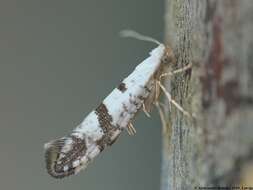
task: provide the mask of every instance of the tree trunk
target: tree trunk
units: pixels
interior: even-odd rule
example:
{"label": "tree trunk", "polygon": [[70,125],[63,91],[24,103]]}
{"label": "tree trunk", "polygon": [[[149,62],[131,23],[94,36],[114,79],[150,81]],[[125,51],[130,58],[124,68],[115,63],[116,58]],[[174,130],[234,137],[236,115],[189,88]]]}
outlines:
{"label": "tree trunk", "polygon": [[167,89],[175,100],[186,110],[195,115],[197,119],[189,119],[173,106],[166,113],[166,126],[163,132],[163,144],[161,190],[187,190],[202,187],[227,187],[243,185],[253,187],[253,108],[253,66],[252,62],[253,58],[253,0],[166,0],[165,31],[166,42],[173,49],[177,59],[177,64],[173,66],[174,70],[193,62],[192,70],[181,73],[168,79],[165,83]]}

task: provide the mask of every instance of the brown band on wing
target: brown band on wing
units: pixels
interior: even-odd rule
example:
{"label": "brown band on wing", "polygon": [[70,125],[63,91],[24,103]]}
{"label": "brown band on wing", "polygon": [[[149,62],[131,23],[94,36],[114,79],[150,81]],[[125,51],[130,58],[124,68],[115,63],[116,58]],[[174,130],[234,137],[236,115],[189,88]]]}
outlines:
{"label": "brown band on wing", "polygon": [[95,111],[96,115],[97,113],[99,123],[101,127],[102,128],[104,133],[103,137],[96,142],[99,147],[100,151],[103,151],[106,146],[111,145],[115,142],[118,136],[114,137],[115,132],[118,130],[119,130],[119,128],[112,125],[112,117],[109,113],[107,108],[106,107],[102,102],[97,109]]}
{"label": "brown band on wing", "polygon": [[112,120],[112,116],[108,113],[108,109],[106,107],[102,102],[98,107],[97,109],[96,107],[95,113],[97,114],[98,118],[98,119],[100,126],[105,134],[111,129],[112,129],[112,123],[111,125]]}

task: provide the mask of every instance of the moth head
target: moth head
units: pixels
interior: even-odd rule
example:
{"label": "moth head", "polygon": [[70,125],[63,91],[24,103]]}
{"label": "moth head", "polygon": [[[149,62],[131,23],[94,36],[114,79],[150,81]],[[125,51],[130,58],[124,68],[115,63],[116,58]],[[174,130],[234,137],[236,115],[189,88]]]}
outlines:
{"label": "moth head", "polygon": [[176,62],[175,56],[172,49],[168,46],[166,46],[165,49],[164,54],[162,58],[162,62],[166,64],[170,63],[175,64]]}
{"label": "moth head", "polygon": [[64,137],[56,140],[50,141],[51,142],[45,144],[44,149],[45,147],[45,155],[46,167],[49,174],[53,177],[58,178],[62,178],[70,175],[75,174],[85,167],[86,166],[88,161],[85,158],[86,150],[87,150],[85,142],[85,140],[81,138],[78,138],[74,136],[67,136],[69,137]]}

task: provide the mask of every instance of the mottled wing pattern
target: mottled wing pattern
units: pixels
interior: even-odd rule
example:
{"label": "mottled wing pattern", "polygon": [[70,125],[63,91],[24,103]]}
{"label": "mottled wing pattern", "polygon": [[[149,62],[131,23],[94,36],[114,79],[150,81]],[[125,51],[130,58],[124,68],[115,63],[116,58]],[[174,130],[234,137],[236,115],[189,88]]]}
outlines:
{"label": "mottled wing pattern", "polygon": [[71,175],[71,174],[75,174],[75,170],[77,166],[81,163],[81,158],[83,158],[87,150],[86,144],[84,140],[80,138],[78,138],[74,136],[68,136],[70,137],[65,137],[48,143],[45,145],[46,151],[45,155],[47,168],[49,174],[56,178],[60,178]]}
{"label": "mottled wing pattern", "polygon": [[119,86],[112,91],[97,108],[88,115],[78,127],[74,129],[70,135],[50,142],[45,145],[45,151],[46,167],[49,174],[56,178],[62,178],[74,174],[87,167],[87,166],[104,148],[113,144],[123,130],[126,129],[136,114],[151,93],[153,97],[154,82],[152,79],[159,69],[161,65],[161,59],[163,56],[165,47],[161,44],[151,52],[151,55],[140,64],[136,68],[130,75],[121,82]]}
{"label": "mottled wing pattern", "polygon": [[[88,115],[86,119],[87,121],[82,124],[74,130],[72,134],[68,136],[50,142],[45,145],[46,152],[45,153],[46,165],[48,173],[53,177],[58,178],[62,178],[77,173],[81,170],[87,167],[88,164],[107,146],[113,144],[113,143],[119,135],[122,130],[118,128],[112,127],[111,122],[112,121],[111,117],[106,110],[105,106],[102,103],[95,111]],[[79,129],[83,130],[82,126],[95,119],[99,122],[98,126],[85,131],[88,133],[82,133]],[[94,117],[95,114],[98,117]]]}

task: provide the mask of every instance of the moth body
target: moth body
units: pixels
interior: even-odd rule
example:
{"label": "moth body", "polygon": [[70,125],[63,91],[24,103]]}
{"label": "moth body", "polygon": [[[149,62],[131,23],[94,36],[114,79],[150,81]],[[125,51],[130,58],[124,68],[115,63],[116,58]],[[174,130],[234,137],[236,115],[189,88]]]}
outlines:
{"label": "moth body", "polygon": [[50,142],[45,145],[46,162],[48,173],[55,178],[60,178],[74,174],[87,167],[88,164],[105,148],[113,144],[124,129],[126,129],[135,116],[138,111],[146,102],[150,97],[153,92],[154,95],[155,85],[154,77],[161,68],[163,63],[162,59],[166,56],[166,47],[161,43],[159,46],[152,50],[149,57],[139,64],[131,74],[121,82],[119,86],[112,91],[94,111],[90,112],[80,125],[75,128],[70,135],[64,137]]}

